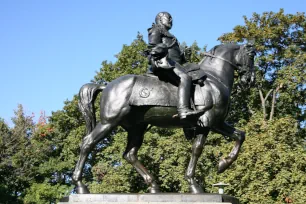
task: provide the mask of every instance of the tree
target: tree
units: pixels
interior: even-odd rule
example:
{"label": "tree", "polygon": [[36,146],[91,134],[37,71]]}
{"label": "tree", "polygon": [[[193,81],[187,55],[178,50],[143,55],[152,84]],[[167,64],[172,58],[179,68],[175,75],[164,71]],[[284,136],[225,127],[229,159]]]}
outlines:
{"label": "tree", "polygon": [[222,174],[217,174],[214,168],[222,154],[229,151],[232,146],[231,143],[225,142],[220,135],[212,134],[209,137],[199,164],[198,176],[202,178],[206,192],[214,192],[217,190],[212,188],[212,184],[222,181],[231,185],[225,189],[225,193],[231,195],[238,197],[241,203],[284,203],[284,199],[290,199],[297,203],[305,203],[305,197],[303,195],[305,191],[306,181],[306,168],[305,159],[306,154],[302,139],[297,137],[298,129],[294,124],[295,119],[289,116],[269,121],[264,125],[261,112],[253,115],[247,123],[237,124],[238,128],[246,131],[247,137],[239,157],[233,164],[231,168]]}
{"label": "tree", "polygon": [[[53,130],[44,114],[42,114],[37,124],[33,120],[34,115],[28,116],[24,113],[22,105],[19,105],[17,110],[13,119],[14,127],[10,129],[1,119],[0,124],[0,132],[1,138],[0,143],[1,149],[0,172],[0,179],[1,183],[0,187],[1,203],[54,203],[60,198],[68,194],[67,189],[69,189],[69,182],[62,178],[55,164],[49,161],[56,161],[53,157],[59,157],[57,145],[60,145]],[[43,192],[42,188],[49,190]],[[38,191],[38,186],[42,190]],[[60,160],[60,158],[55,159]]]}
{"label": "tree", "polygon": [[64,138],[60,137],[64,135],[58,132],[59,127],[49,122],[47,117],[45,116],[44,112],[42,112],[37,124],[35,124],[35,131],[31,140],[31,153],[34,154],[31,158],[34,165],[36,166],[35,171],[35,176],[30,184],[30,187],[26,189],[26,194],[24,200],[25,203],[55,203],[64,196],[69,194],[72,189],[71,185],[69,181],[69,171],[72,167],[72,165],[68,166],[73,162],[65,160],[62,155],[63,154]]}
{"label": "tree", "polygon": [[[284,10],[280,9],[278,13],[270,12],[265,12],[261,15],[256,13],[253,14],[252,18],[248,19],[244,16],[245,26],[236,26],[232,33],[227,33],[218,38],[223,42],[244,42],[251,39],[255,39],[255,45],[257,52],[257,91],[259,94],[252,93],[251,96],[258,96],[260,97],[250,98],[252,107],[257,109],[261,108],[255,104],[261,104],[264,120],[268,119],[272,120],[274,116],[283,117],[288,114],[294,116],[300,122],[306,119],[302,109],[306,105],[305,96],[306,86],[305,88],[306,79],[305,64],[306,56],[305,52],[306,46],[306,39],[305,35],[306,23],[306,18],[304,13],[290,14],[284,14]],[[267,113],[268,109],[270,113]]]}
{"label": "tree", "polygon": [[146,72],[147,68],[148,60],[143,54],[147,48],[147,45],[143,39],[143,37],[139,32],[136,39],[129,46],[124,44],[120,53],[116,55],[117,59],[115,64],[111,63],[107,63],[107,61],[103,61],[101,65],[100,71],[95,76],[93,81],[96,82],[104,81],[108,82],[126,74],[142,74]]}
{"label": "tree", "polygon": [[17,202],[17,198],[11,190],[12,189],[12,185],[6,181],[12,177],[11,169],[7,161],[8,155],[7,148],[7,144],[9,144],[11,135],[8,125],[4,122],[4,120],[0,118],[0,196],[6,203],[13,202]]}
{"label": "tree", "polygon": [[14,124],[14,127],[10,129],[3,121],[0,121],[1,130],[1,158],[0,167],[1,193],[3,196],[5,203],[21,203],[22,198],[25,194],[25,190],[29,185],[30,180],[33,178],[33,174],[32,170],[31,159],[27,153],[30,148],[30,141],[34,128],[34,123],[31,116],[27,116],[24,114],[22,105],[18,105],[18,108],[15,112],[15,117],[11,118]]}
{"label": "tree", "polygon": [[[247,137],[239,158],[227,172],[218,176],[212,169],[223,152],[229,151],[229,145],[220,140],[220,136],[214,134],[210,135],[201,163],[205,163],[207,167],[203,168],[206,191],[212,191],[210,185],[221,180],[229,183],[233,186],[228,188],[227,193],[237,196],[242,203],[283,203],[291,199],[295,203],[306,203],[303,193],[306,185],[305,150],[305,128],[300,124],[306,120],[303,111],[305,105],[305,36],[306,16],[301,13],[285,15],[282,9],[277,13],[271,12],[265,12],[261,15],[256,13],[249,19],[245,18],[245,25],[236,26],[232,32],[224,34],[218,39],[224,42],[245,42],[250,39],[254,39],[256,48],[258,53],[256,59],[257,67],[257,86],[245,92],[237,92],[233,96],[233,110],[229,119],[239,127],[247,132]],[[212,146],[219,145],[219,150],[213,150]],[[248,114],[243,114],[244,110],[249,110]]]}

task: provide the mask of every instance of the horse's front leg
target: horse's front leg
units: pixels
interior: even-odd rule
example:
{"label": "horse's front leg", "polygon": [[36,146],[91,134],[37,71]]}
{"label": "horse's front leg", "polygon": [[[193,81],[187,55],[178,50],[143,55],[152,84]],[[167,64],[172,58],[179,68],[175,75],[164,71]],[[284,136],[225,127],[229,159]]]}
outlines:
{"label": "horse's front leg", "polygon": [[234,140],[235,140],[235,145],[234,147],[228,156],[220,160],[218,167],[218,173],[221,173],[225,171],[237,158],[241,147],[245,139],[245,132],[234,128],[227,124],[228,123],[223,123],[222,126],[221,126],[216,129],[216,132],[229,137]]}
{"label": "horse's front leg", "polygon": [[[196,133],[196,137],[194,140],[192,148],[192,153],[191,157],[185,176],[190,186],[189,185],[190,191],[191,193],[196,194],[203,193],[203,190],[196,181],[195,178],[195,171],[197,162],[199,158],[202,153],[204,144],[207,137],[207,135],[209,131],[209,129],[205,128],[200,128],[196,130],[193,130],[197,132]],[[185,132],[186,135],[186,130],[184,130]],[[201,133],[197,133],[198,132],[200,132],[201,130]]]}

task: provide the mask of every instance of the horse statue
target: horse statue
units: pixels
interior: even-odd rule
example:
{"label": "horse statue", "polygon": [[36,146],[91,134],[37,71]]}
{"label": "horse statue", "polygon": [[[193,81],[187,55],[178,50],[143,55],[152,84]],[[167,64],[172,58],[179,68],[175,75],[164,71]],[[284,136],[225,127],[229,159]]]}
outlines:
{"label": "horse statue", "polygon": [[[83,85],[79,93],[79,107],[85,119],[87,130],[87,134],[83,139],[80,148],[80,156],[71,179],[76,186],[76,192],[80,194],[85,194],[90,192],[82,182],[82,173],[86,159],[95,145],[112,132],[114,128],[120,125],[128,132],[128,140],[126,149],[123,155],[124,159],[134,167],[148,185],[150,193],[159,193],[159,188],[155,179],[137,158],[137,153],[142,144],[145,133],[149,125],[167,128],[171,127],[178,128],[183,128],[186,138],[194,138],[191,158],[185,176],[189,184],[191,194],[203,193],[203,188],[195,181],[195,170],[198,159],[202,152],[205,141],[209,131],[219,133],[235,141],[235,145],[227,157],[220,160],[218,167],[218,172],[223,172],[237,159],[239,151],[245,139],[245,132],[234,128],[224,121],[229,111],[230,97],[235,77],[234,72],[236,69],[240,77],[242,83],[246,85],[253,80],[254,72],[253,66],[255,53],[252,45],[222,44],[215,47],[208,52],[204,53],[204,57],[198,65],[198,69],[189,68],[187,71],[189,75],[193,77],[194,81],[193,89],[191,94],[192,106],[195,110],[202,110],[202,114],[191,120],[187,123],[181,121],[177,115],[177,87],[171,83],[148,75],[127,75],[120,77],[105,85],[91,83]],[[100,101],[100,122],[96,124],[94,104],[97,94],[103,91]]]}

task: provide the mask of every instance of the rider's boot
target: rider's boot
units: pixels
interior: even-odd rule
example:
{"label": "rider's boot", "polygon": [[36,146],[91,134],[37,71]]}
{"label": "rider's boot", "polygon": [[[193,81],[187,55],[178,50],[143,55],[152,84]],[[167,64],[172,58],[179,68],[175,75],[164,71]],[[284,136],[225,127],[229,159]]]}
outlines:
{"label": "rider's boot", "polygon": [[183,120],[187,119],[191,117],[199,116],[203,111],[199,110],[193,110],[189,108],[190,100],[190,96],[192,81],[191,77],[186,74],[186,75],[183,80],[183,77],[181,77],[181,81],[179,86],[178,89],[178,107],[177,105],[178,110],[178,114],[181,120]]}

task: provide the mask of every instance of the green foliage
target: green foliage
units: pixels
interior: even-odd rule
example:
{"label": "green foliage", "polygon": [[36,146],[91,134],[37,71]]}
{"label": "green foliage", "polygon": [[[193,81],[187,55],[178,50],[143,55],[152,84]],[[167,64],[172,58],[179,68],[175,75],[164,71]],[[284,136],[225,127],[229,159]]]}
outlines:
{"label": "green foliage", "polygon": [[[284,199],[288,198],[292,199],[295,203],[306,203],[305,196],[302,196],[306,189],[306,162],[305,164],[306,152],[302,145],[303,141],[297,135],[298,130],[295,124],[295,119],[291,117],[285,117],[270,121],[266,124],[262,123],[262,114],[254,114],[248,123],[245,124],[240,128],[247,132],[247,138],[244,144],[238,160],[234,163],[231,168],[224,173],[219,175],[214,172],[210,172],[215,165],[217,156],[222,153],[229,152],[232,145],[227,143],[223,142],[217,148],[213,147],[209,144],[206,146],[200,163],[204,162],[206,166],[202,174],[207,185],[207,190],[210,192],[216,191],[211,188],[211,184],[221,181],[232,184],[226,190],[227,194],[233,195],[239,198],[241,203],[284,203]],[[219,141],[217,136],[212,135],[215,139],[209,138],[208,143]]]}
{"label": "green foliage", "polygon": [[[62,134],[58,134],[58,127],[54,127],[56,124],[48,123],[47,118],[42,114],[37,124],[33,123],[33,116],[26,116],[21,105],[19,105],[17,110],[13,119],[14,124],[14,128],[9,128],[1,121],[0,125],[1,141],[0,179],[1,181],[0,189],[1,199],[1,203],[42,203],[51,202],[55,203],[62,195],[67,194],[72,190],[69,180],[69,172],[74,167],[74,162],[69,161],[71,166],[61,157],[61,153],[63,145],[63,140],[65,137],[61,138]],[[48,191],[42,190],[48,188]],[[40,191],[36,190],[41,187]]]}
{"label": "green foliage", "polygon": [[6,202],[4,203],[9,203],[16,202],[17,204],[18,199],[16,195],[14,195],[14,191],[16,187],[16,185],[14,182],[10,182],[10,179],[14,177],[12,170],[13,169],[9,164],[8,159],[10,155],[11,157],[11,153],[9,152],[8,151],[10,144],[12,144],[11,139],[11,134],[10,130],[8,126],[4,121],[4,120],[0,118],[0,198],[1,198]]}
{"label": "green foliage", "polygon": [[[184,178],[185,168],[189,161],[191,145],[184,137],[180,130],[170,130],[155,128],[155,127],[145,134],[144,142],[138,154],[139,160],[143,162],[144,166],[157,178],[160,187],[163,192],[188,192],[188,186]],[[122,157],[126,145],[127,137],[126,132],[119,132],[114,137],[113,143],[105,148],[97,156],[99,162],[93,169],[93,173],[95,182],[90,186],[93,191],[97,193],[100,192],[147,192],[147,186],[140,175],[136,172],[134,168],[125,161]]]}
{"label": "green foliage", "polygon": [[294,116],[297,120],[301,121],[305,120],[305,115],[300,108],[306,106],[306,99],[305,95],[306,91],[306,72],[305,68],[306,56],[305,52],[306,48],[306,37],[305,33],[306,25],[306,17],[304,13],[290,14],[284,14],[284,10],[280,9],[278,13],[270,12],[265,12],[261,15],[256,13],[253,14],[252,18],[248,19],[244,16],[245,25],[239,25],[234,28],[233,32],[222,35],[219,39],[223,42],[244,42],[248,40],[255,40],[255,45],[257,52],[257,89],[251,90],[252,95],[256,98],[247,97],[249,98],[253,110],[258,110],[262,108],[258,94],[253,94],[259,90],[266,94],[270,90],[274,90],[276,100],[274,104],[271,97],[264,103],[267,109],[273,109],[272,106],[275,106],[275,116],[282,117],[288,114]]}
{"label": "green foliage", "polygon": [[48,183],[34,183],[28,190],[24,200],[24,203],[29,204],[33,204],[37,203],[42,204],[47,204],[54,203],[65,196],[69,194],[69,189],[66,187],[58,184],[56,185],[52,185]]}
{"label": "green foliage", "polygon": [[196,41],[190,46],[191,52],[190,62],[194,63],[198,63],[202,60],[203,56],[201,55],[202,51],[206,51],[206,44],[202,50],[198,45]]}
{"label": "green foliage", "polygon": [[31,158],[32,154],[31,150],[32,146],[30,141],[34,130],[34,123],[32,119],[34,117],[24,116],[23,108],[20,104],[15,112],[15,117],[11,118],[14,124],[14,128],[8,128],[6,124],[2,121],[0,122],[1,140],[1,147],[0,178],[1,183],[0,188],[1,193],[5,199],[6,197],[5,203],[13,202],[17,203],[22,202],[20,198],[24,196],[23,189],[27,188],[34,176],[33,171],[37,166],[34,166]]}
{"label": "green foliage", "polygon": [[137,38],[129,45],[123,45],[121,52],[116,56],[117,60],[114,64],[103,61],[101,65],[100,72],[98,72],[94,78],[94,81],[104,81],[108,82],[113,80],[121,76],[128,74],[142,74],[146,72],[148,65],[148,61],[146,57],[142,53],[147,49],[147,45],[143,39],[142,35],[138,32]]}

